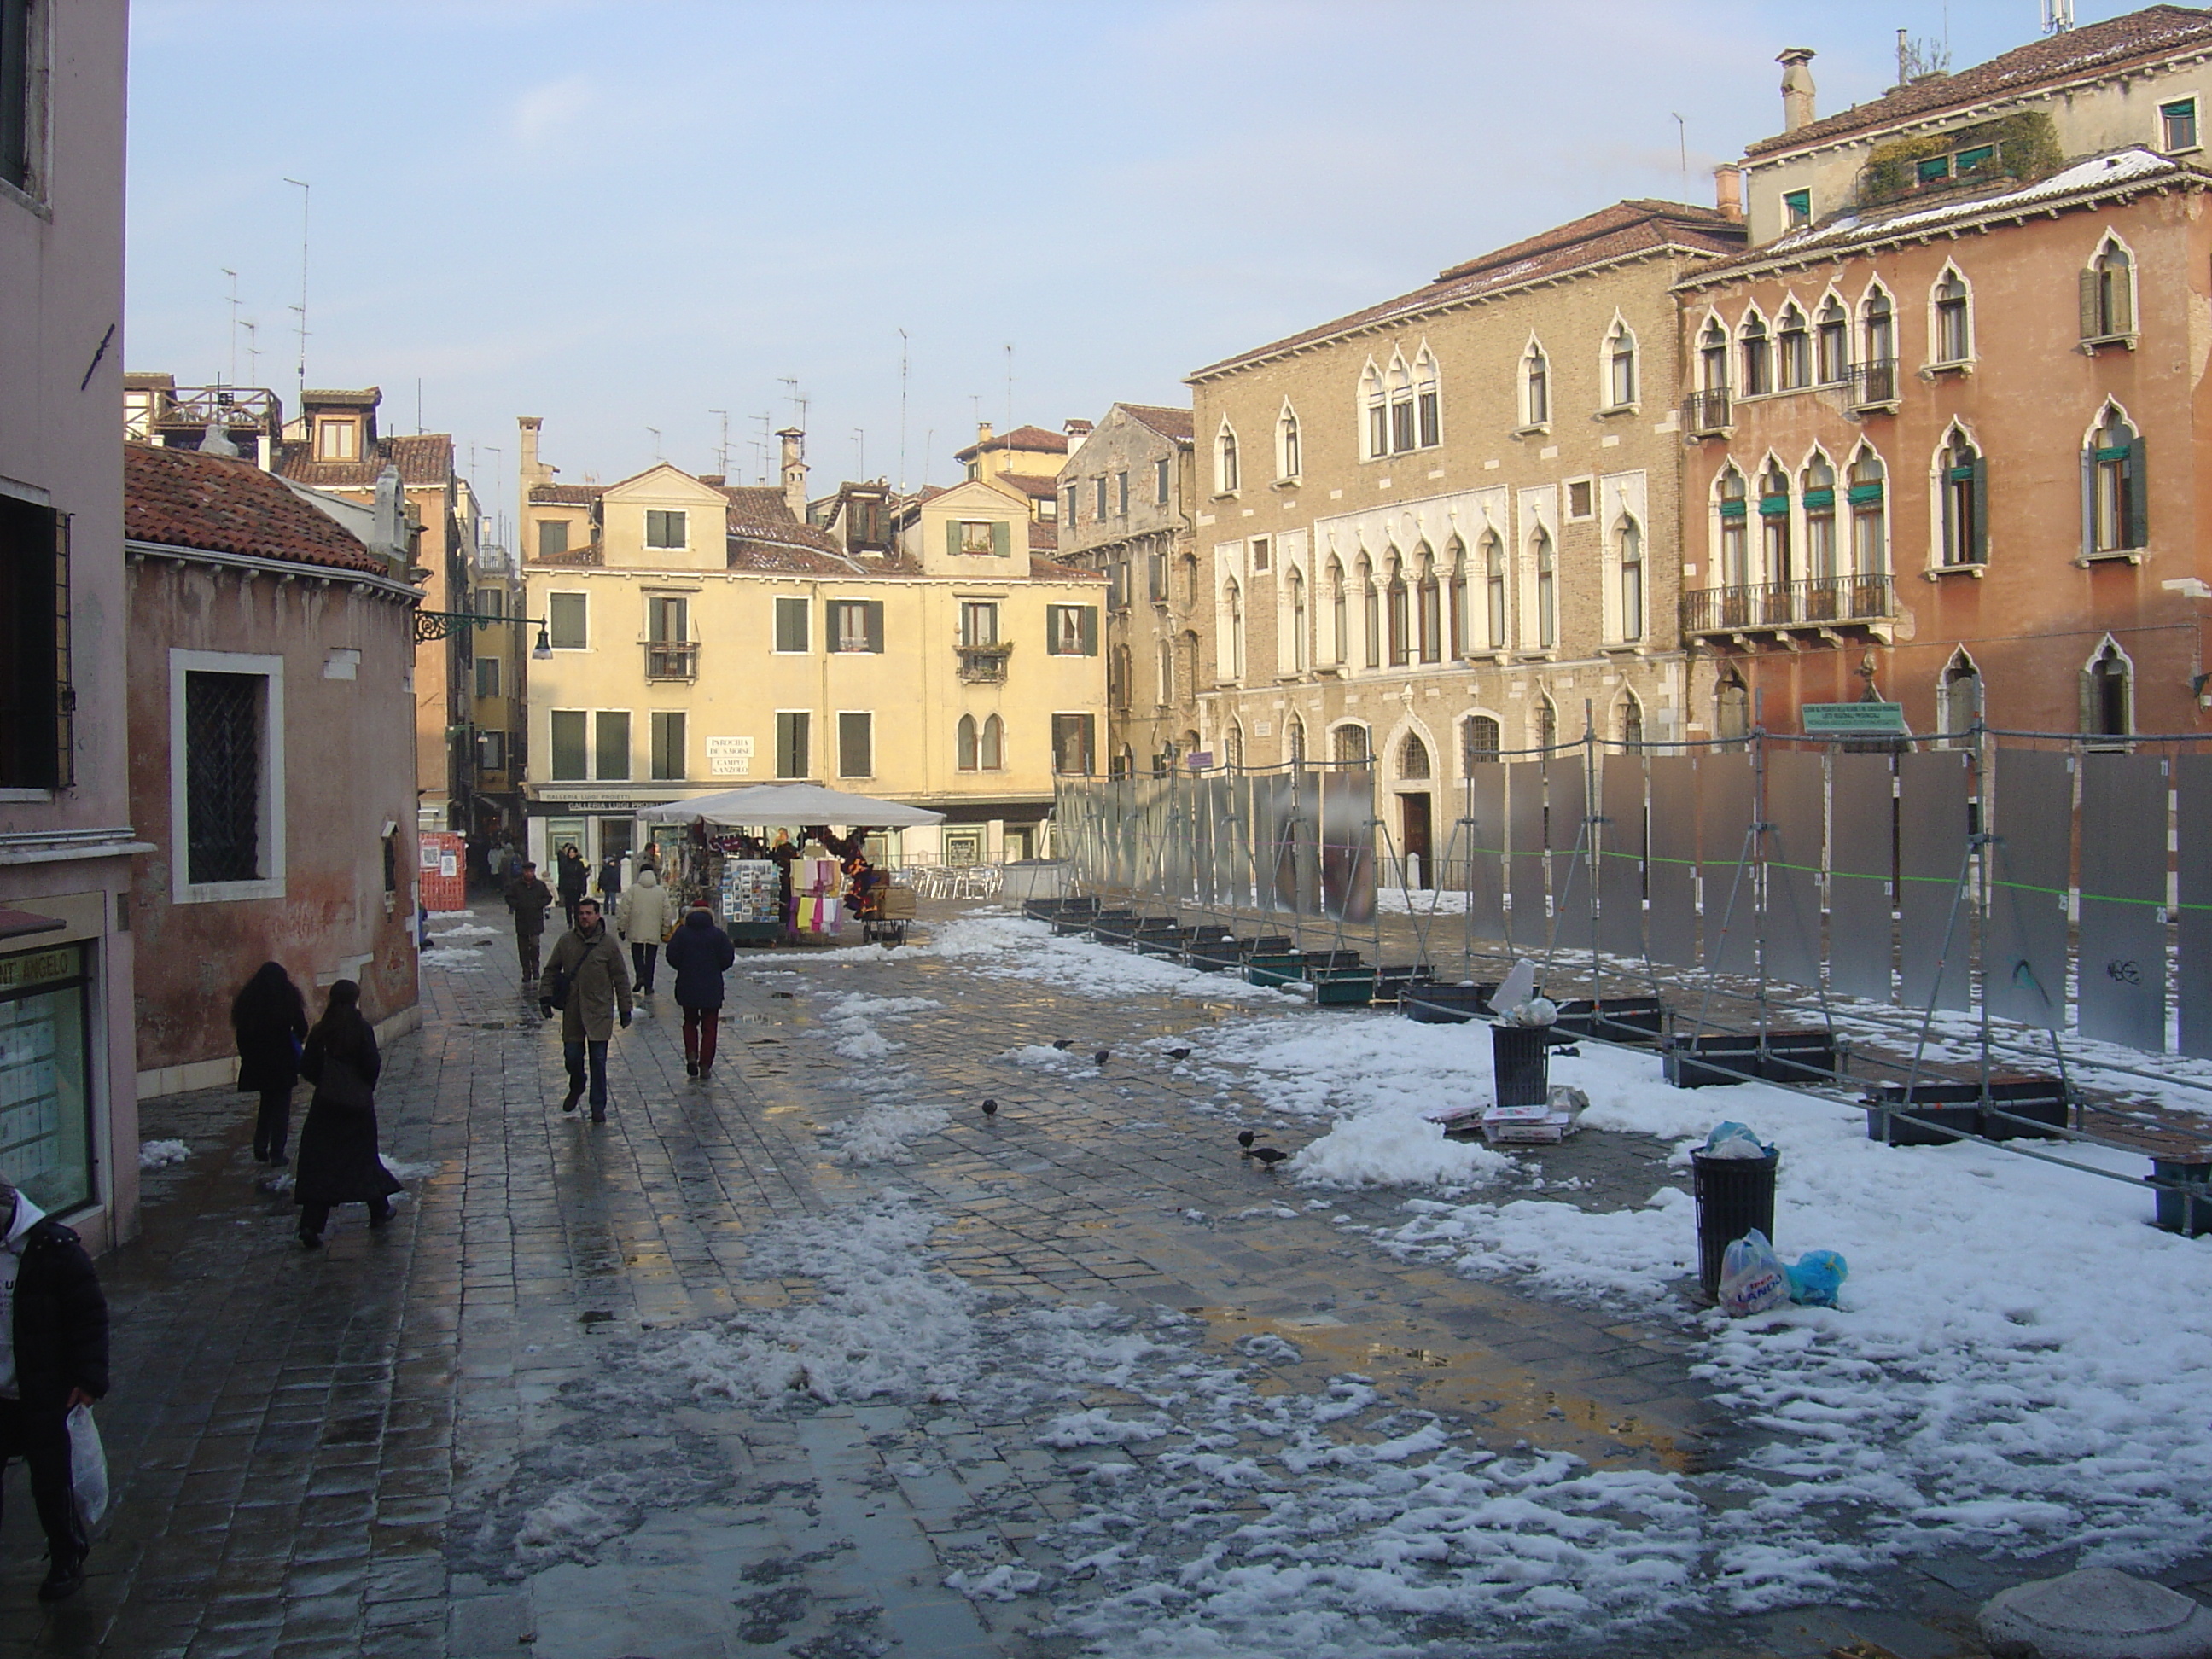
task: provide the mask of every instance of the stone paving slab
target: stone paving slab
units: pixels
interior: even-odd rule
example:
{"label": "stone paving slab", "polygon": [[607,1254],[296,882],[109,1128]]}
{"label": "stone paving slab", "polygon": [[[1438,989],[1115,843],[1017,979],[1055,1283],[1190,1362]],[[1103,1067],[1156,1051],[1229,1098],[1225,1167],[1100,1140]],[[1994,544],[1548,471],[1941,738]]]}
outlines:
{"label": "stone paving slab", "polygon": [[[148,1172],[145,1237],[102,1264],[116,1314],[116,1395],[102,1410],[118,1500],[85,1594],[57,1611],[36,1607],[37,1536],[19,1472],[0,1533],[0,1656],[561,1656],[562,1659],[690,1659],[690,1656],[1064,1655],[1039,1599],[970,1601],[944,1586],[951,1571],[1066,1559],[1056,1528],[1085,1512],[1080,1454],[1039,1444],[1035,1421],[939,1406],[871,1403],[804,1409],[626,1397],[639,1356],[701,1322],[810,1304],[821,1291],[804,1273],[755,1273],[750,1254],[763,1231],[795,1218],[844,1215],[892,1182],[943,1218],[934,1242],[946,1268],[1016,1306],[1104,1305],[1191,1319],[1202,1352],[1252,1352],[1252,1338],[1284,1339],[1259,1386],[1310,1393],[1356,1370],[1387,1395],[1482,1433],[1570,1450],[1601,1466],[1693,1470],[1726,1462],[1738,1445],[1691,1382],[1681,1333],[1532,1299],[1376,1251],[1349,1230],[1396,1222],[1401,1194],[1308,1195],[1234,1156],[1231,1120],[1147,1064],[1018,1075],[994,1060],[1005,1048],[1074,1033],[1117,1050],[1216,1013],[1158,997],[1097,1001],[965,976],[945,963],[809,966],[856,993],[936,998],[943,1008],[898,1027],[899,1060],[953,1116],[895,1169],[851,1169],[827,1157],[825,1133],[866,1108],[778,957],[746,954],[732,980],[722,1062],[707,1087],[685,1080],[677,1023],[665,1004],[616,1040],[611,1121],[562,1116],[558,1043],[522,998],[496,941],[477,971],[431,969],[425,1029],[393,1047],[380,1100],[386,1148],[410,1188],[396,1224],[376,1233],[343,1210],[317,1254],[290,1242],[294,1212],[247,1158],[250,1101],[225,1091],[148,1103],[147,1134],[189,1143],[185,1165]],[[1891,1605],[1744,1620],[1652,1650],[1715,1655],[1968,1654],[1971,1607],[2010,1574],[1973,1562],[1902,1574]],[[1531,1157],[1551,1176],[1583,1176],[1592,1206],[1639,1200],[1672,1173],[1658,1142],[1592,1134]],[[575,1491],[619,1492],[607,1536],[530,1550],[546,1510]],[[1121,1449],[1148,1471],[1157,1449]]]}

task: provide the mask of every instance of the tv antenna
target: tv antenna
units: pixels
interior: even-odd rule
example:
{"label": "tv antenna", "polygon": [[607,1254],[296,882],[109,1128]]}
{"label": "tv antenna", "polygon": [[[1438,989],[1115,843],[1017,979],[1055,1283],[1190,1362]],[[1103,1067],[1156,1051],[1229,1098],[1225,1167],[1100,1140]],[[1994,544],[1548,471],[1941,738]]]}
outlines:
{"label": "tv antenna", "polygon": [[726,410],[709,410],[709,413],[717,416],[720,420],[720,440],[716,451],[718,469],[727,483],[730,467],[729,415]]}
{"label": "tv antenna", "polygon": [[283,181],[302,191],[301,205],[301,299],[295,309],[298,316],[297,334],[298,352],[297,370],[298,390],[301,404],[304,406],[306,343],[308,335],[308,258],[312,186],[310,183],[285,176]]}
{"label": "tv antenna", "polygon": [[657,464],[662,459],[662,434],[659,428],[648,425],[644,428],[653,437],[654,459]]}
{"label": "tv antenna", "polygon": [[851,430],[856,448],[856,482],[864,482],[866,477],[865,441],[865,428],[854,428]]}
{"label": "tv antenna", "polygon": [[902,327],[897,330],[902,342],[900,365],[900,432],[898,478],[897,489],[903,493],[907,486],[908,467],[907,453],[908,379],[908,337],[907,330]]}
{"label": "tv antenna", "polygon": [[1686,120],[1680,112],[1670,112],[1678,127],[1678,147],[1681,182],[1682,199],[1687,204],[1690,195],[1689,173],[1686,153]]}
{"label": "tv antenna", "polygon": [[224,275],[230,279],[228,300],[229,313],[229,380],[234,386],[239,383],[237,371],[239,315],[238,273],[231,268],[220,268]]}
{"label": "tv antenna", "polygon": [[2071,29],[2075,23],[2073,0],[2042,0],[2043,33],[2054,36]]}
{"label": "tv antenna", "polygon": [[1014,390],[1015,347],[1009,342],[1005,347],[1006,364],[1006,430],[1011,433],[1014,425]]}

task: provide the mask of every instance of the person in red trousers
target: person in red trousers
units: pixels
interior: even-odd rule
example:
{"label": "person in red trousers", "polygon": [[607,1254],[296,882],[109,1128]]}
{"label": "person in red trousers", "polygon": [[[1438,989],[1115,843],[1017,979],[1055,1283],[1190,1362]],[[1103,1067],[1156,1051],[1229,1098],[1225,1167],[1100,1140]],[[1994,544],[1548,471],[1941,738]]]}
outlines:
{"label": "person in red trousers", "polygon": [[683,1029],[688,1076],[703,1081],[709,1076],[715,1055],[720,1014],[725,994],[724,975],[735,960],[734,946],[725,931],[716,925],[711,911],[702,905],[690,910],[666,945],[664,957],[674,976],[674,995],[684,1013]]}

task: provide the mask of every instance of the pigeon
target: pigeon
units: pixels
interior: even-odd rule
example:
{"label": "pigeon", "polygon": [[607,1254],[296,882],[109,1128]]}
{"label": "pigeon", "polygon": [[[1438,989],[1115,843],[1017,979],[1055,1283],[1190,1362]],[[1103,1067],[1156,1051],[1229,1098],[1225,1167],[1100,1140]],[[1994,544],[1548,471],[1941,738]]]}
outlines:
{"label": "pigeon", "polygon": [[1287,1159],[1291,1155],[1271,1146],[1261,1146],[1249,1151],[1243,1155],[1259,1162],[1271,1172],[1276,1164]]}
{"label": "pigeon", "polygon": [[981,1109],[987,1116],[995,1115],[1000,1109],[996,1099],[986,1097],[981,1103]]}
{"label": "pigeon", "polygon": [[775,991],[770,994],[773,999],[781,1000],[794,1000],[794,994],[787,991]]}
{"label": "pigeon", "polygon": [[1167,1051],[1169,1058],[1174,1060],[1180,1061],[1188,1058],[1193,1051],[1189,1047],[1176,1047]]}
{"label": "pigeon", "polygon": [[1110,1058],[1110,1051],[1105,1048],[1102,1048],[1095,1052],[1093,1058],[1096,1064],[1101,1066],[1106,1065]]}
{"label": "pigeon", "polygon": [[1255,1132],[1247,1129],[1239,1132],[1237,1137],[1237,1141],[1241,1147],[1249,1151],[1254,1145],[1256,1139]]}
{"label": "pigeon", "polygon": [[1074,1040],[1068,1038],[1055,1039],[1051,1046],[1056,1049],[1066,1051],[1072,1048],[1074,1045]]}

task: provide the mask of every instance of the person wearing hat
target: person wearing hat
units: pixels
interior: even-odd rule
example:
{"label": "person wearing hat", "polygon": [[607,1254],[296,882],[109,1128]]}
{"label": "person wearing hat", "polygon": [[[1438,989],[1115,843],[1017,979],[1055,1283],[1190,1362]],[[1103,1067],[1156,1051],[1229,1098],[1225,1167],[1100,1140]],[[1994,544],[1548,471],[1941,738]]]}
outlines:
{"label": "person wearing hat", "polygon": [[91,1405],[106,1394],[109,1382],[107,1310],[95,1270],[74,1231],[45,1217],[39,1206],[0,1176],[0,1476],[7,1462],[21,1456],[28,1466],[33,1500],[47,1540],[49,1570],[38,1591],[42,1601],[64,1601],[82,1587],[88,1542],[73,1492],[68,1415],[77,1405]]}

